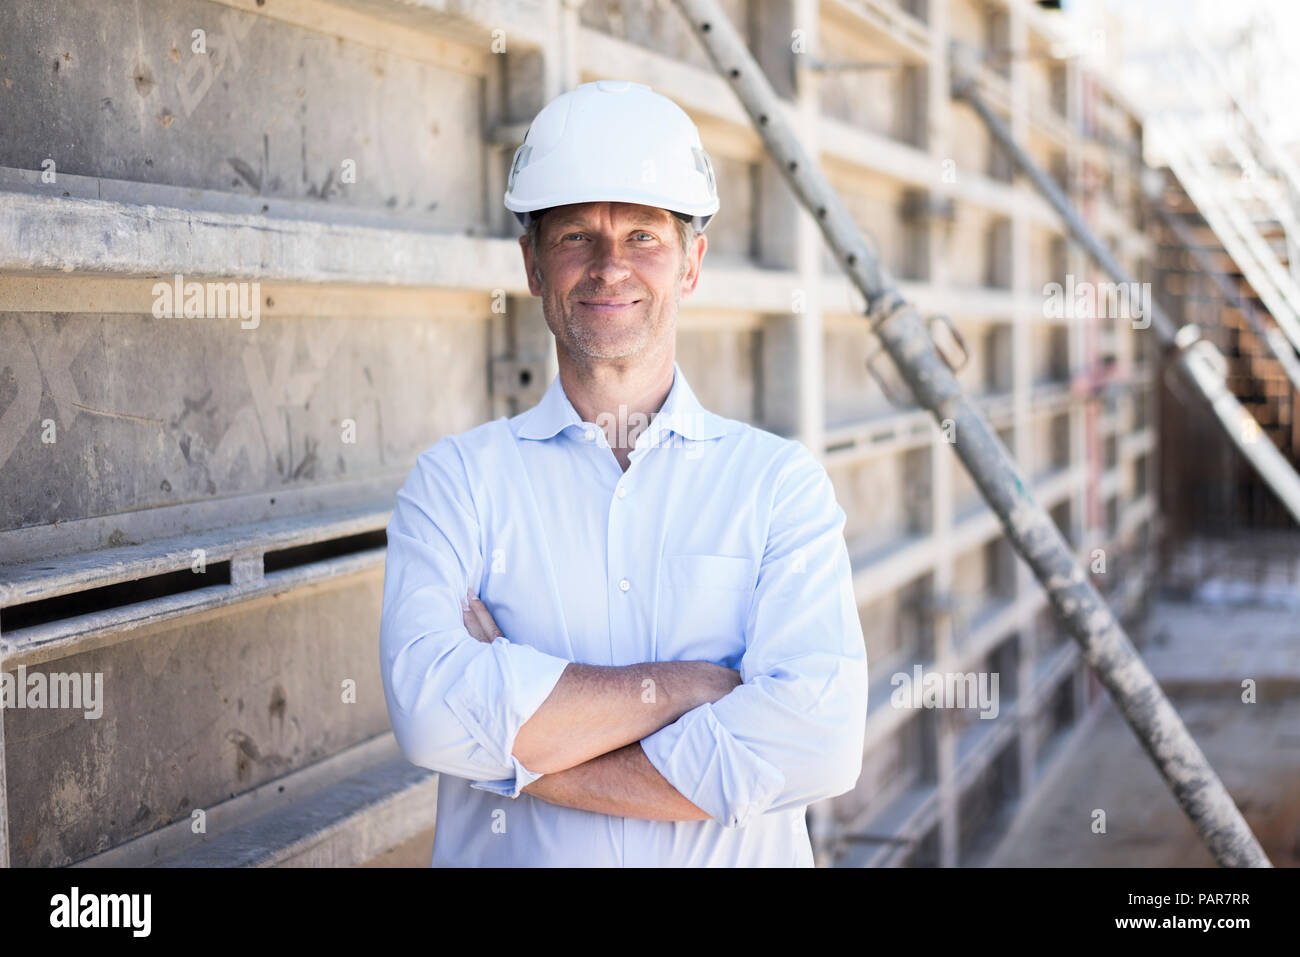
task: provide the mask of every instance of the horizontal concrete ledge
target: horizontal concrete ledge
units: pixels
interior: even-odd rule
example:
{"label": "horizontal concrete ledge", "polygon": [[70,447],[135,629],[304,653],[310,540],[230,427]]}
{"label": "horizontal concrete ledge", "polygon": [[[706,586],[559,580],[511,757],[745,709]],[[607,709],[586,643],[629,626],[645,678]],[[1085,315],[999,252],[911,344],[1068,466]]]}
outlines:
{"label": "horizontal concrete ledge", "polygon": [[15,630],[0,637],[0,645],[5,667],[30,666],[130,640],[163,623],[181,617],[195,624],[199,615],[239,603],[272,596],[296,589],[327,584],[349,576],[383,571],[386,549],[377,548],[265,575],[254,585],[219,585],[129,604],[114,608]]}
{"label": "horizontal concrete ledge", "polygon": [[914,64],[925,64],[929,58],[931,35],[929,24],[888,0],[830,0],[823,8],[823,15],[832,20],[838,19],[844,26],[870,32],[871,39],[885,45],[892,52]]}
{"label": "horizontal concrete ledge", "polygon": [[206,809],[206,834],[194,834],[190,816],[74,865],[78,867],[201,867],[356,866],[434,826],[436,814],[437,774],[409,763],[399,750],[391,733],[385,733],[315,764]]}
{"label": "horizontal concrete ledge", "polygon": [[177,273],[192,278],[425,286],[465,289],[502,289],[508,293],[528,293],[519,245],[514,240],[459,236],[436,232],[273,218],[258,214],[222,212],[8,191],[0,193],[0,270],[149,276],[168,281]]}
{"label": "horizontal concrete ledge", "polygon": [[395,466],[373,474],[342,481],[299,487],[244,492],[77,519],[70,519],[0,531],[0,581],[6,581],[5,567],[33,562],[37,556],[48,558],[88,554],[113,548],[207,533],[213,530],[253,524],[258,526],[292,516],[336,514],[348,509],[373,507],[384,502],[392,505],[417,456],[409,454]]}
{"label": "horizontal concrete ledge", "polygon": [[[851,465],[887,453],[892,453],[929,444],[934,426],[932,416],[928,411],[917,408],[885,412],[858,420],[830,425],[824,432],[825,455],[824,464],[829,468]],[[1030,420],[1067,413],[1073,405],[1080,404],[1083,400],[1072,395],[1069,383],[1053,382],[1030,387]],[[1001,427],[1014,418],[1014,393],[994,393],[973,398],[992,426]]]}
{"label": "horizontal concrete ledge", "polygon": [[[987,654],[1010,637],[1047,604],[1046,594],[1040,589],[1034,589],[1021,598],[1005,602],[1004,606],[971,631],[964,641],[942,661],[929,660],[921,663],[926,672],[964,672],[970,670]],[[890,701],[892,690],[892,663],[877,662],[877,671],[869,695],[869,709],[866,722],[865,747],[881,742],[896,733],[905,722],[917,714],[912,710],[892,707]]]}
{"label": "horizontal concrete ledge", "polygon": [[[128,292],[134,297],[136,312],[152,310],[152,283],[191,279],[321,285],[322,293],[295,308],[289,301],[265,308],[263,317],[334,312],[326,300],[332,288],[355,295],[357,287],[494,293],[530,297],[517,238],[438,233],[419,220],[318,203],[267,201],[275,207],[263,212],[260,198],[222,192],[61,175],[58,185],[44,186],[35,171],[0,168],[0,273],[55,277],[137,279],[148,284],[109,298],[110,311],[129,311]],[[703,309],[739,314],[790,314],[795,290],[808,284],[795,270],[762,268],[740,259],[707,259],[696,291],[680,303],[685,318]],[[1041,317],[1043,298],[1038,293],[994,288],[941,288],[922,281],[902,281],[898,289],[922,311],[969,319],[1010,320],[1012,316]],[[841,273],[827,272],[818,277],[817,299],[830,324],[846,316],[861,321],[863,298]],[[448,303],[446,307],[462,313],[468,306]],[[1069,320],[1042,318],[1043,323],[1065,323]],[[491,317],[486,300],[481,315]]]}
{"label": "horizontal concrete ledge", "polygon": [[[1051,326],[1068,326],[1078,320],[1043,316],[1045,298],[1040,292],[983,286],[940,285],[918,280],[902,280],[897,283],[899,292],[924,315],[941,314],[960,319],[1008,323],[1015,317],[1024,317],[1034,325]],[[827,318],[827,326],[864,321],[865,301],[861,294],[842,272],[826,272],[822,275],[819,302]]]}
{"label": "horizontal concrete ledge", "polygon": [[228,190],[200,188],[74,174],[58,171],[56,183],[43,183],[41,170],[0,166],[0,191],[35,196],[45,199],[85,199],[136,206],[148,206],[215,213],[252,216],[266,221],[313,222],[327,225],[372,227],[376,229],[437,232],[428,214],[365,207],[318,199],[289,199]]}
{"label": "horizontal concrete ledge", "polygon": [[263,553],[326,541],[385,528],[393,510],[393,501],[386,500],[213,530],[52,559],[38,559],[27,562],[0,564],[0,608],[176,571],[190,570],[195,560],[195,550],[202,550],[205,564],[218,563],[251,551]]}
{"label": "horizontal concrete ledge", "polygon": [[[849,543],[856,602],[865,605],[899,588],[933,568],[940,557],[939,542],[932,534],[904,536],[878,547],[864,550]],[[996,513],[982,501],[958,515],[945,543],[949,551],[959,553],[982,545],[1005,531]],[[1033,498],[1045,509],[1050,509],[1080,486],[1085,480],[1084,468],[1076,466],[1047,474],[1030,485]]]}
{"label": "horizontal concrete ledge", "polygon": [[432,825],[436,814],[437,775],[399,756],[346,779],[297,804],[226,833],[189,851],[159,862],[156,866],[171,867],[355,867]]}
{"label": "horizontal concrete ledge", "polygon": [[[383,501],[62,557],[0,566],[0,605],[8,608],[128,582],[146,582],[159,576],[192,573],[198,548],[203,550],[203,574],[212,573],[218,583],[198,588],[176,588],[164,594],[119,604],[109,599],[98,610],[61,617],[40,616],[36,622],[22,627],[5,626],[15,615],[0,610],[0,647],[6,666],[31,665],[137,637],[144,629],[173,619],[364,573],[383,569],[386,549],[371,539],[388,524],[393,502]],[[341,553],[316,557],[290,550],[313,545],[331,545]],[[266,572],[268,555],[275,570]]]}
{"label": "horizontal concrete ledge", "polygon": [[[551,36],[549,21],[549,3],[544,0],[332,0],[330,5],[394,23],[406,28],[449,39],[488,52],[494,39],[494,32],[506,31],[511,47],[540,47],[545,45]],[[277,4],[254,6],[255,0],[218,0],[256,12],[274,16]],[[330,16],[315,3],[307,3],[308,17],[304,25],[310,26]]]}
{"label": "horizontal concrete ledge", "polygon": [[[836,843],[841,855],[839,867],[892,867],[937,824],[939,812],[938,789],[932,782],[912,787],[883,804],[870,806],[844,828]],[[961,741],[953,776],[959,798],[1003,749],[1009,746],[1024,725],[1036,719],[1035,709],[1041,706],[1041,700],[1019,702],[999,716],[999,721],[990,723],[1002,728],[968,729],[963,748]],[[1037,758],[1035,791],[1049,781],[1092,728],[1106,698],[1102,696],[1095,701],[1078,721],[1044,744]],[[1056,659],[1064,669],[1053,681],[1064,680],[1080,660],[1076,647],[1071,642]],[[890,835],[889,841],[876,839],[880,835]],[[1003,716],[1014,719],[1003,723]]]}
{"label": "horizontal concrete ledge", "polygon": [[[208,191],[195,198],[190,190],[85,179],[41,190],[28,183],[30,171],[0,170],[9,180],[10,189],[0,189],[0,272],[45,276],[134,278],[172,283],[177,273],[187,280],[310,283],[351,290],[358,286],[467,290],[530,297],[518,240],[432,232],[404,222],[364,225],[346,221],[357,214],[330,207],[328,212],[301,204],[285,204],[277,216],[247,210],[246,198]],[[794,289],[805,285],[794,271],[760,268],[741,262],[715,259],[704,270],[695,293],[681,302],[684,315],[704,309],[734,313],[790,313]],[[139,313],[152,309],[152,298],[137,296]],[[60,196],[66,184],[83,195]],[[312,314],[329,310],[318,301],[309,310]],[[492,317],[485,299],[481,316]],[[339,222],[320,219],[336,212]],[[164,200],[177,205],[157,205],[149,200]]]}

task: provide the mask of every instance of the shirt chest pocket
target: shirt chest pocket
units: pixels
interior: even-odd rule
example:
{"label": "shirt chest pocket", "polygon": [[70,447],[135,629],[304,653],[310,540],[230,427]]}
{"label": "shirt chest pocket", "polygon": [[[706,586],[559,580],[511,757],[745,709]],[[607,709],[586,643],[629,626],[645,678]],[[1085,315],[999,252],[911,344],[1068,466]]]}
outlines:
{"label": "shirt chest pocket", "polygon": [[665,555],[658,613],[657,653],[660,660],[704,660],[736,669],[746,647],[744,631],[755,582],[756,563],[748,558],[705,554]]}

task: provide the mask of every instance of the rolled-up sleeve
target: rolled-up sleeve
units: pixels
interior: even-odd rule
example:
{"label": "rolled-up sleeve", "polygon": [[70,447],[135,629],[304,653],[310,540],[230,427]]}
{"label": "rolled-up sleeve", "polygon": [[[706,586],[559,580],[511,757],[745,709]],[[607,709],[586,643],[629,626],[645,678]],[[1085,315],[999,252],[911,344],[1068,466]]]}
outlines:
{"label": "rolled-up sleeve", "polygon": [[569,662],[500,636],[491,643],[477,641],[464,626],[461,600],[470,586],[478,589],[484,566],[480,530],[464,464],[454,437],[448,436],[421,455],[399,494],[388,532],[380,638],[381,673],[390,718],[398,745],[412,763],[471,781],[480,788],[511,797],[540,776],[528,770],[512,753],[517,732],[547,698]]}
{"label": "rolled-up sleeve", "polygon": [[867,656],[853,588],[851,566],[843,534],[845,518],[825,469],[803,445],[797,445],[777,476],[766,546],[745,625],[746,650],[739,665],[743,684],[716,702],[698,707],[640,742],[649,760],[680,793],[725,827],[742,827],[752,816],[805,805],[852,790],[861,772],[868,692]]}

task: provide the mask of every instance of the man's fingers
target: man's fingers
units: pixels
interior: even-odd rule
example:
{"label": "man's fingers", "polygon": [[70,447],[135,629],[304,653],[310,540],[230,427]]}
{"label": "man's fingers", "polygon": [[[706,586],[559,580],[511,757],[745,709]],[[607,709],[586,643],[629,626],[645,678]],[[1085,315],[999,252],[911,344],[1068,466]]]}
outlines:
{"label": "man's fingers", "polygon": [[470,588],[466,593],[466,597],[462,601],[462,615],[465,626],[471,635],[477,640],[489,643],[503,634],[482,601],[480,601]]}
{"label": "man's fingers", "polygon": [[466,595],[461,599],[463,621],[471,636],[479,641],[489,643],[493,640],[494,636],[493,630],[486,628],[479,615],[471,605],[472,590],[467,590]]}
{"label": "man's fingers", "polygon": [[487,636],[486,640],[490,641],[503,635],[487,608],[481,600],[471,592],[469,596],[469,603],[471,611],[476,615],[483,633]]}
{"label": "man's fingers", "polygon": [[477,615],[468,605],[468,600],[466,599],[465,606],[462,610],[463,623],[473,638],[480,641],[486,642],[490,642],[491,638],[484,634]]}

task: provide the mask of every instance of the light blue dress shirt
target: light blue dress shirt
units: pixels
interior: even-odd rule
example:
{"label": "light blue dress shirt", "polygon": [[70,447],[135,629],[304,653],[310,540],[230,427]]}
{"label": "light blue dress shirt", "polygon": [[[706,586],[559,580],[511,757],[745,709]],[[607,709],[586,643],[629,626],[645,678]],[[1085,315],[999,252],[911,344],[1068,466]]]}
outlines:
{"label": "light blue dress shirt", "polygon": [[[409,761],[440,772],[433,866],[812,866],[805,807],[853,788],[861,771],[869,672],[843,532],[845,518],[825,469],[801,443],[704,410],[675,363],[673,384],[663,407],[637,439],[624,473],[601,429],[578,416],[557,375],[535,408],[444,437],[420,456],[398,496],[388,535],[380,646],[382,678],[396,740]],[[715,703],[702,705],[641,741],[648,759],[680,793],[711,816],[709,821],[668,822],[626,818],[552,805],[520,790],[539,777],[512,755],[516,733],[547,698],[567,664],[620,665],[669,660],[706,660],[738,669],[744,683]],[[476,641],[463,626],[461,599],[469,586],[478,592],[505,636],[490,643]]]}

